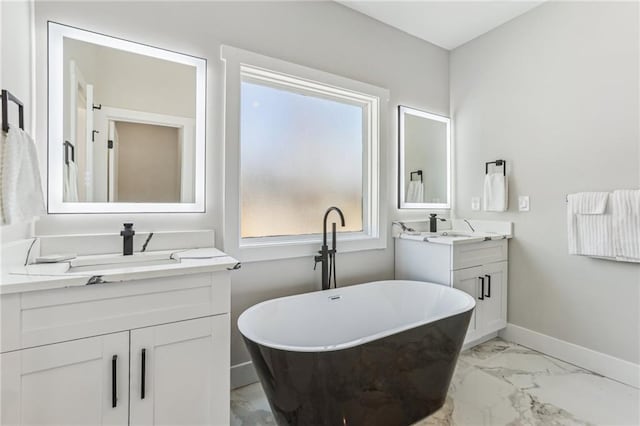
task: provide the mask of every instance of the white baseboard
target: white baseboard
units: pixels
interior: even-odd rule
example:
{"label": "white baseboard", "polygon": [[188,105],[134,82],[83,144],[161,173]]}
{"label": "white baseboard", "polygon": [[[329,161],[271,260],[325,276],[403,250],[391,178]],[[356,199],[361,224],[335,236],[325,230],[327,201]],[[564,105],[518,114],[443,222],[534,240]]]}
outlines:
{"label": "white baseboard", "polygon": [[259,381],[258,377],[251,361],[242,363],[231,366],[230,379],[231,389],[236,389]]}
{"label": "white baseboard", "polygon": [[466,341],[464,343],[462,347],[461,351],[464,351],[472,347],[476,346],[492,339],[498,336],[498,332],[494,332],[487,335],[474,340]]}
{"label": "white baseboard", "polygon": [[506,328],[500,331],[499,336],[505,340],[513,342],[602,375],[609,378],[640,389],[640,365],[599,352],[540,333],[512,324],[507,324]]}

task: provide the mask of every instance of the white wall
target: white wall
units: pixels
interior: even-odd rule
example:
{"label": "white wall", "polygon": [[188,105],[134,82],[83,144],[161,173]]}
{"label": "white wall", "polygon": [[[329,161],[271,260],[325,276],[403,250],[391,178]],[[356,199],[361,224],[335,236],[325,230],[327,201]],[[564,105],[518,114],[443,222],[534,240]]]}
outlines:
{"label": "white wall", "polygon": [[[514,221],[515,237],[510,243],[508,322],[635,363],[640,363],[640,266],[567,255],[565,194],[582,191],[610,191],[616,188],[640,188],[639,133],[639,12],[637,2],[549,2],[454,50],[451,54],[451,101],[456,153],[456,214],[460,216]],[[507,160],[510,178],[510,207],[507,213],[479,213],[470,211],[471,196],[481,196],[484,162],[500,158]],[[531,196],[531,212],[518,213],[517,194]]]}
{"label": "white wall", "polygon": [[[32,35],[33,29],[32,21],[33,7],[33,0],[19,0],[8,2],[0,1],[0,87],[9,91],[24,103],[24,122],[25,128],[30,134],[34,134],[34,104],[35,96],[33,82],[33,51],[32,47],[33,39]],[[9,225],[0,225],[0,239],[3,243],[31,236],[32,222],[28,222]],[[18,125],[18,108],[13,103],[9,103],[9,123]],[[0,131],[0,147],[3,146],[5,135]],[[46,157],[46,153],[40,155]],[[2,157],[0,152],[0,162]]]}
{"label": "white wall", "polygon": [[[25,1],[0,2],[0,55],[1,59],[0,66],[0,82],[2,89],[8,90],[21,100],[25,105],[24,117],[25,121],[25,130],[32,132],[32,119],[33,115],[32,98],[33,93],[32,62],[32,1]],[[17,106],[10,104],[9,115],[9,122],[17,124]]]}
{"label": "white wall", "polygon": [[[396,107],[401,104],[444,115],[449,112],[448,51],[410,36],[333,2],[195,2],[191,3],[171,2],[78,2],[64,3],[36,2],[36,35],[38,106],[39,117],[37,133],[41,151],[46,153],[46,21],[50,20],[205,58],[208,62],[207,103],[207,212],[203,214],[97,215],[56,215],[45,218],[38,224],[37,233],[48,234],[119,231],[124,221],[132,221],[139,230],[196,229],[213,228],[217,230],[217,245],[221,248],[223,152],[223,67],[219,57],[220,44],[226,44],[384,87],[391,91],[390,132],[383,140],[381,156],[388,172],[387,179],[393,183],[397,172]],[[311,257],[287,260],[246,264],[232,276],[232,365],[249,359],[235,327],[236,317],[247,307],[262,300],[319,288],[319,271],[313,272],[313,261]],[[344,285],[393,277],[393,250],[390,239],[388,249],[338,255],[338,283]],[[390,183],[388,194],[383,194],[382,201],[389,209],[389,218],[401,216],[396,209],[396,185]],[[424,212],[410,212],[413,217],[425,217]]]}

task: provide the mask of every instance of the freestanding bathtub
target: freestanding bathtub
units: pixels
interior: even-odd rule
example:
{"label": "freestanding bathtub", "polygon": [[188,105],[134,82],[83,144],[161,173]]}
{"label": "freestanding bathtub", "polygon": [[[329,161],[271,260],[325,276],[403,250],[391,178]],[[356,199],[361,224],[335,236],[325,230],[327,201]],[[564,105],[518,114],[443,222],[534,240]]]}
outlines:
{"label": "freestanding bathtub", "polygon": [[278,425],[376,426],[407,426],[435,412],[443,405],[475,303],[472,297],[461,291],[437,284],[400,280],[375,282],[269,300],[247,309],[238,319],[238,324]]}

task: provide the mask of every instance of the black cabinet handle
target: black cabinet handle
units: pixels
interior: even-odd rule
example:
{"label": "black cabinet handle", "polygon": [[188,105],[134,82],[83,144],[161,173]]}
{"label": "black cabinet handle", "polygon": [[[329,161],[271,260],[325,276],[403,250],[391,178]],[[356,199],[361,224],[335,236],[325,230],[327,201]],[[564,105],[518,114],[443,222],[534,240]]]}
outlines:
{"label": "black cabinet handle", "polygon": [[141,395],[141,399],[145,399],[145,388],[146,356],[146,349],[143,348],[141,352],[141,389],[140,391]]}
{"label": "black cabinet handle", "polygon": [[481,283],[481,290],[480,294],[482,294],[477,298],[480,300],[484,300],[484,293],[485,289],[484,282],[484,277],[477,277],[480,279]]}
{"label": "black cabinet handle", "polygon": [[115,408],[117,405],[117,355],[113,355],[112,360],[112,408]]}
{"label": "black cabinet handle", "polygon": [[488,286],[488,290],[486,295],[484,296],[490,298],[491,296],[491,276],[487,274],[484,276],[487,278]]}

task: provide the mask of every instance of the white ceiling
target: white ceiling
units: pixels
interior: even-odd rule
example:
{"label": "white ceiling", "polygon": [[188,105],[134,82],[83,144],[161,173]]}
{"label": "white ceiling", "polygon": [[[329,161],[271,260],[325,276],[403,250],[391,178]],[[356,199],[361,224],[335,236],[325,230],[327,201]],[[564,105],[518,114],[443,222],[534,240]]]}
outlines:
{"label": "white ceiling", "polygon": [[388,1],[364,0],[355,1],[351,0],[337,0],[339,3],[412,35],[449,50],[453,49],[491,30],[541,4],[545,0],[539,1],[487,1],[483,0],[467,1],[433,1],[423,0],[419,1],[395,0]]}

